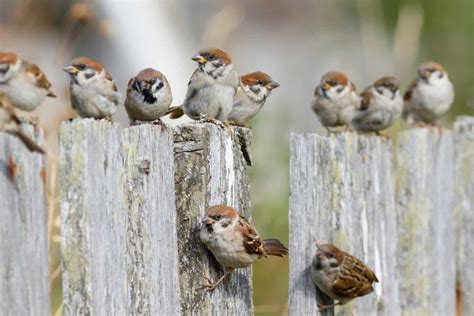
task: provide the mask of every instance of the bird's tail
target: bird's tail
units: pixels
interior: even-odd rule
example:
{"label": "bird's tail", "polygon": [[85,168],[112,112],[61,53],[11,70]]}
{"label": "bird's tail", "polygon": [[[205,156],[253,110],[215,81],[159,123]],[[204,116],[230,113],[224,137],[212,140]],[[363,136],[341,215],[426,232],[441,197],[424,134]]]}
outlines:
{"label": "bird's tail", "polygon": [[43,154],[45,154],[45,152],[43,148],[42,148],[27,135],[22,131],[20,130],[18,130],[13,133],[13,134],[18,137],[31,152],[37,152]]}
{"label": "bird's tail", "polygon": [[275,239],[267,239],[263,241],[263,245],[266,253],[267,255],[276,256],[282,257],[288,255],[288,250],[279,240]]}
{"label": "bird's tail", "polygon": [[169,114],[171,119],[177,119],[184,115],[183,107],[181,106],[173,106],[175,107],[171,107],[166,111],[165,115],[167,115]]}

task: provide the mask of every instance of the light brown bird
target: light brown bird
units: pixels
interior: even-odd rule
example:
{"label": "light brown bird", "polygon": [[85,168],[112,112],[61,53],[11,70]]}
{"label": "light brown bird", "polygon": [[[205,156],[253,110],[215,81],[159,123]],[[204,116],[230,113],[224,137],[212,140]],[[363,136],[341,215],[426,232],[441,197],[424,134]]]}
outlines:
{"label": "light brown bird", "polygon": [[256,72],[250,73],[240,77],[238,90],[234,99],[232,110],[227,120],[233,124],[243,126],[259,112],[263,106],[273,90],[279,87],[279,84],[273,80],[270,76],[263,72],[258,71]]}
{"label": "light brown bird", "polygon": [[351,123],[354,128],[358,131],[365,132],[374,132],[378,134],[380,131],[389,127],[400,117],[403,109],[403,100],[400,94],[399,88],[400,84],[397,78],[389,76],[387,76],[376,80],[372,85],[364,90],[361,94],[361,103],[360,108],[356,113]]}
{"label": "light brown bird", "polygon": [[357,94],[355,85],[349,81],[348,77],[344,73],[331,71],[323,75],[319,84],[315,89],[311,107],[318,117],[322,125],[331,133],[331,127],[348,126],[353,118],[356,111],[359,107],[360,102],[360,98]]}
{"label": "light brown bird", "polygon": [[331,298],[339,302],[335,304],[326,306],[320,306],[320,311],[336,305],[344,304],[355,298],[369,294],[374,291],[372,283],[379,282],[374,272],[366,265],[358,259],[330,244],[323,244],[317,243],[317,251],[312,261],[311,270],[312,279],[320,290]]}
{"label": "light brown bird", "polygon": [[146,68],[140,72],[128,82],[127,97],[125,103],[125,108],[131,121],[152,121],[161,122],[160,118],[166,113],[172,101],[172,95],[169,83],[164,75],[157,70],[150,68]]}
{"label": "light brown bird", "polygon": [[86,57],[80,57],[73,60],[70,65],[62,69],[69,74],[71,79],[70,83],[71,103],[74,110],[83,118],[110,119],[117,109],[122,100],[121,96],[113,79],[106,71],[103,66],[99,63]]}
{"label": "light brown bird", "polygon": [[24,111],[32,111],[42,104],[47,97],[56,97],[50,89],[51,85],[47,78],[38,66],[25,60],[20,59],[15,53],[0,52],[0,92],[4,93],[14,107]]}
{"label": "light brown bird", "polygon": [[189,117],[195,120],[205,119],[210,120],[227,121],[229,115],[231,111],[238,84],[238,78],[237,74],[233,69],[232,61],[229,55],[225,52],[217,48],[208,48],[202,50],[191,59],[198,63],[198,67],[193,74],[188,84],[188,88],[186,96],[182,106],[172,107],[167,113],[173,119],[178,118],[185,114]]}
{"label": "light brown bird", "polygon": [[418,77],[409,87],[404,96],[404,102],[403,117],[409,125],[413,123],[428,124],[433,124],[444,114],[449,110],[454,99],[454,89],[446,71],[440,63],[430,61],[422,64],[418,69]]}
{"label": "light brown bird", "polygon": [[215,282],[208,280],[208,284],[203,286],[209,290],[213,290],[227,277],[237,268],[242,268],[250,266],[253,262],[262,257],[273,256],[278,256],[282,257],[288,255],[288,250],[278,239],[270,239],[262,240],[254,227],[249,222],[246,218],[241,215],[232,207],[220,205],[210,207],[207,211],[202,221],[200,233],[200,238],[221,265],[227,270],[225,274]]}

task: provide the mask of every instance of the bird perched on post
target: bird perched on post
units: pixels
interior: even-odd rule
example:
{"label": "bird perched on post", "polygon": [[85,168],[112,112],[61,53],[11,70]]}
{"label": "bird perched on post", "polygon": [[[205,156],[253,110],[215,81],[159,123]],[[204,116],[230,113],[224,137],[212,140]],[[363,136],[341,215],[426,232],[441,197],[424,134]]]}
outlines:
{"label": "bird perched on post", "polygon": [[323,75],[319,84],[315,89],[311,107],[318,117],[323,126],[325,126],[329,133],[331,132],[331,127],[335,127],[344,126],[348,127],[354,115],[356,110],[359,107],[360,99],[357,94],[355,85],[349,81],[348,77],[344,73],[331,71]]}
{"label": "bird perched on post", "polygon": [[351,123],[354,128],[358,131],[367,132],[374,132],[378,134],[380,131],[389,127],[400,117],[403,109],[403,100],[399,92],[400,85],[397,78],[388,76],[377,80],[369,87],[364,90],[361,94],[361,103],[360,108],[356,113]]}
{"label": "bird perched on post", "polygon": [[430,61],[419,66],[418,71],[418,77],[409,87],[404,96],[404,101],[403,118],[409,123],[433,124],[444,114],[448,111],[454,99],[454,89],[443,66],[436,62]]}
{"label": "bird perched on post", "polygon": [[237,268],[242,268],[250,266],[253,262],[262,257],[273,256],[278,256],[282,257],[288,254],[288,250],[278,239],[267,239],[262,241],[255,228],[251,225],[247,219],[242,216],[232,207],[221,205],[217,205],[209,208],[202,220],[202,225],[200,231],[200,239],[212,253],[218,262],[227,270],[224,275],[215,282],[211,282],[208,278],[208,284],[202,286],[210,291],[214,290],[217,286]]}
{"label": "bird perched on post", "polygon": [[8,133],[16,137],[21,140],[26,147],[32,152],[37,152],[43,154],[46,152],[42,149],[34,140],[32,140],[29,136],[25,134],[21,128],[21,122],[19,118],[15,115],[12,109],[6,107],[2,104],[0,99],[0,131]]}
{"label": "bird perched on post", "polygon": [[46,97],[56,97],[50,89],[51,85],[47,78],[38,66],[20,58],[15,53],[5,52],[0,52],[0,92],[3,92],[14,107],[24,111],[32,111],[42,104]]}
{"label": "bird perched on post", "polygon": [[127,95],[125,103],[125,108],[131,121],[153,121],[161,123],[160,117],[164,115],[168,109],[172,101],[172,95],[170,87],[166,77],[160,72],[151,68],[146,68],[138,73],[135,77],[131,79],[128,83]]}
{"label": "bird perched on post", "polygon": [[237,74],[233,69],[232,61],[229,55],[223,51],[217,48],[208,48],[202,50],[191,59],[198,63],[198,67],[193,74],[188,84],[188,88],[186,96],[182,106],[174,107],[167,112],[172,119],[181,117],[183,113],[195,120],[204,119],[211,120],[226,121],[231,111],[238,84],[238,78]]}
{"label": "bird perched on post", "polygon": [[237,92],[235,96],[231,113],[229,114],[228,121],[234,124],[242,126],[256,115],[261,109],[273,90],[279,87],[278,83],[272,80],[270,76],[263,72],[258,71],[256,72],[250,73],[240,77]]}
{"label": "bird perched on post", "polygon": [[355,298],[369,294],[373,291],[372,283],[378,282],[376,275],[368,266],[358,259],[330,244],[322,244],[317,242],[317,250],[312,262],[311,269],[312,279],[320,290],[334,300],[339,302],[335,304],[326,306],[320,306],[320,311],[337,305],[342,305]]}
{"label": "bird perched on post", "polygon": [[113,78],[109,75],[101,64],[86,57],[80,57],[73,60],[70,65],[62,69],[69,74],[71,79],[70,85],[71,101],[72,107],[81,117],[85,118],[106,119],[110,120],[112,116],[121,102],[121,96],[118,91]]}

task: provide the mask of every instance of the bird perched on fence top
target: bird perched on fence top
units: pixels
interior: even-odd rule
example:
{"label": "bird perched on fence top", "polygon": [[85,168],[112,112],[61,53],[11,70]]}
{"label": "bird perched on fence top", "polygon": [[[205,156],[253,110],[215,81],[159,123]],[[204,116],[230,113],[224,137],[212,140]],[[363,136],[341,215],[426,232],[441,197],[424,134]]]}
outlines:
{"label": "bird perched on fence top", "polygon": [[121,96],[112,77],[109,75],[101,64],[86,57],[80,57],[73,60],[70,65],[62,69],[69,74],[71,79],[70,83],[71,103],[74,110],[83,118],[110,119],[117,109],[118,106],[121,102]]}
{"label": "bird perched on fence top", "polygon": [[312,279],[320,290],[331,298],[339,302],[335,304],[326,306],[319,306],[320,311],[333,306],[344,304],[355,298],[369,294],[373,291],[372,283],[378,282],[376,275],[368,266],[358,259],[330,244],[324,244],[317,242],[317,250],[312,262],[311,269]]}
{"label": "bird perched on fence top", "polygon": [[208,284],[202,286],[211,291],[215,289],[222,281],[232,273],[234,269],[248,267],[259,258],[269,256],[278,256],[282,257],[288,254],[288,250],[278,239],[270,239],[262,240],[254,227],[250,224],[248,220],[241,215],[232,207],[221,205],[217,205],[209,208],[202,220],[202,224],[200,232],[200,239],[212,253],[218,262],[227,270],[223,276],[214,283],[207,278]]}
{"label": "bird perched on fence top", "polygon": [[409,87],[404,96],[404,102],[403,117],[409,124],[414,123],[421,123],[432,124],[444,114],[448,111],[454,99],[454,89],[443,66],[436,62],[430,61],[419,66],[418,71],[418,77]]}
{"label": "bird perched on fence top", "polygon": [[48,97],[56,97],[50,89],[51,85],[47,78],[38,66],[20,58],[14,53],[4,52],[0,52],[0,92],[4,93],[13,106],[24,111],[33,111]]}
{"label": "bird perched on fence top", "polygon": [[205,119],[212,120],[226,121],[231,111],[238,84],[238,78],[237,74],[233,69],[232,61],[229,55],[225,52],[217,48],[208,48],[202,50],[196,55],[191,58],[198,63],[198,67],[193,74],[188,84],[188,88],[186,96],[182,106],[171,108],[168,112],[171,118],[178,118],[185,114],[194,120]]}
{"label": "bird perched on fence top", "polygon": [[258,71],[256,72],[250,73],[240,77],[239,84],[234,100],[232,110],[228,118],[229,122],[238,125],[243,125],[257,114],[261,109],[273,90],[279,87],[278,83],[272,80],[270,76],[263,72]]}
{"label": "bird perched on fence top", "polygon": [[44,154],[45,152],[38,144],[22,131],[21,127],[21,123],[20,119],[16,116],[11,108],[8,108],[3,105],[0,99],[0,131],[8,133],[16,137],[21,140],[26,147],[32,152],[36,152]]}
{"label": "bird perched on fence top", "polygon": [[357,94],[355,85],[351,82],[345,74],[340,72],[330,71],[323,75],[319,84],[315,89],[311,107],[318,117],[323,126],[327,128],[328,132],[331,132],[330,128],[335,127],[344,126],[348,127],[354,115],[356,110],[359,107],[360,99]]}
{"label": "bird perched on fence top", "polygon": [[378,79],[361,93],[361,103],[360,108],[356,113],[351,123],[356,130],[364,132],[378,132],[389,127],[400,117],[403,109],[403,100],[400,94],[399,87],[401,87],[397,78],[388,76]]}
{"label": "bird perched on fence top", "polygon": [[125,103],[126,110],[131,121],[155,121],[161,123],[160,117],[164,115],[168,109],[172,101],[172,95],[170,87],[166,77],[160,72],[151,68],[146,68],[138,73],[135,77],[131,79],[128,83],[127,95]]}

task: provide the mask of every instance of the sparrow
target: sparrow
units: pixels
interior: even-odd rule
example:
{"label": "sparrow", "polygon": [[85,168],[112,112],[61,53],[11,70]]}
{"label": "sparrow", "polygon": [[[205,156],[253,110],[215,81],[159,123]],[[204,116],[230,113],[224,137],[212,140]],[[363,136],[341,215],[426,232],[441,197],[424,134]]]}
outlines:
{"label": "sparrow", "polygon": [[214,289],[237,268],[242,268],[250,266],[253,262],[262,257],[273,256],[277,256],[282,257],[288,255],[288,250],[278,239],[267,239],[262,241],[257,231],[249,222],[246,218],[241,215],[232,207],[221,205],[217,205],[209,208],[202,220],[202,225],[200,231],[200,239],[204,243],[222,267],[227,270],[223,276],[213,283],[209,279],[207,284],[202,286],[210,291]]}
{"label": "sparrow", "polygon": [[403,100],[400,94],[399,87],[401,87],[397,78],[388,76],[378,79],[361,93],[361,102],[360,107],[357,111],[351,123],[355,130],[363,132],[374,132],[378,134],[380,130],[386,129],[392,125],[396,119],[400,118],[403,108]]}
{"label": "sparrow", "polygon": [[160,117],[164,115],[172,102],[172,95],[169,83],[164,75],[160,72],[151,68],[146,68],[138,73],[137,75],[128,82],[127,95],[125,103],[125,108],[131,121],[154,121],[161,122]]}
{"label": "sparrow", "polygon": [[419,66],[418,71],[418,77],[409,87],[404,96],[404,101],[403,118],[409,123],[434,124],[436,120],[448,111],[454,99],[454,89],[443,66],[436,62],[430,61]]}
{"label": "sparrow", "polygon": [[71,103],[74,110],[83,118],[107,119],[109,120],[116,110],[121,101],[121,96],[113,79],[106,71],[101,64],[86,57],[80,57],[73,60],[70,65],[62,69],[69,74],[71,79],[70,83]]}
{"label": "sparrow", "polygon": [[323,75],[319,84],[315,89],[311,106],[321,122],[323,126],[325,126],[329,133],[331,132],[331,127],[345,126],[348,127],[356,111],[359,107],[360,99],[357,94],[355,85],[349,81],[348,77],[344,73],[331,71]]}
{"label": "sparrow", "polygon": [[37,65],[21,59],[14,53],[0,52],[0,91],[4,93],[14,107],[24,111],[32,111],[42,104],[46,97],[56,97],[50,89],[51,85],[46,76]]}
{"label": "sparrow", "polygon": [[0,100],[0,131],[8,133],[16,137],[21,140],[26,147],[32,152],[37,152],[45,155],[45,151],[34,141],[26,134],[25,134],[21,128],[21,122],[19,118],[14,114],[13,109],[8,108],[3,105]]}
{"label": "sparrow", "polygon": [[234,98],[232,110],[227,119],[234,124],[242,126],[256,115],[261,109],[273,90],[280,86],[277,82],[273,81],[270,76],[263,72],[258,71],[256,72],[250,73],[240,77],[237,92]]}
{"label": "sparrow", "polygon": [[324,306],[320,306],[320,311],[337,305],[342,305],[355,298],[369,294],[374,290],[371,283],[378,282],[376,275],[368,266],[358,259],[330,244],[324,244],[317,242],[317,250],[311,265],[311,275],[314,282],[319,289],[331,298],[339,302],[336,304]]}
{"label": "sparrow", "polygon": [[172,119],[178,118],[185,114],[195,120],[205,119],[210,120],[226,121],[232,109],[234,97],[236,93],[238,85],[238,78],[237,74],[233,69],[232,61],[229,55],[225,52],[217,48],[208,48],[202,50],[191,59],[198,63],[198,67],[193,74],[188,84],[188,88],[186,96],[182,106],[174,107],[167,112]]}

